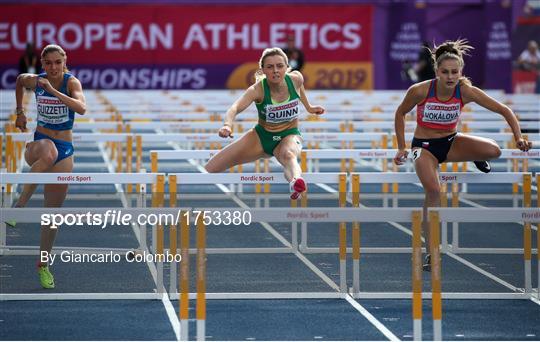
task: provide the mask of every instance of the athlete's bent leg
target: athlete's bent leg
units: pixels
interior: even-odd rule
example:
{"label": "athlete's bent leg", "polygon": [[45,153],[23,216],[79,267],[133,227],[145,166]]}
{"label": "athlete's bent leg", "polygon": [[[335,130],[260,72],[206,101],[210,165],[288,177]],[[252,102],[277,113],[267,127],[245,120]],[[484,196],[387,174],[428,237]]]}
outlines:
{"label": "athlete's bent leg", "polygon": [[429,220],[427,208],[432,207],[440,207],[440,187],[438,173],[438,162],[435,156],[434,156],[428,151],[424,149],[419,149],[419,153],[413,153],[417,157],[414,162],[417,175],[421,182],[425,192],[425,198],[423,206],[423,216],[422,227],[425,240],[425,245],[427,254],[426,261],[424,264],[424,269],[429,271],[430,269],[429,257],[430,241]]}
{"label": "athlete's bent leg", "polygon": [[[33,173],[46,172],[51,169],[56,161],[58,154],[58,152],[53,142],[48,139],[44,139],[36,141],[27,144],[25,155],[25,159],[28,165],[31,167],[30,172]],[[24,207],[35,191],[37,184],[25,184],[17,202],[14,207]]]}
{"label": "athlete's bent leg", "polygon": [[[44,187],[44,207],[51,208],[61,207],[63,205],[68,189],[68,184],[46,184]],[[50,226],[41,226],[40,253],[43,251],[51,252],[57,232],[57,228],[50,228]],[[73,169],[73,156],[71,156],[62,160],[52,167],[49,172],[60,173],[70,173]]]}
{"label": "athlete's bent leg", "polygon": [[260,158],[267,156],[264,152],[258,136],[255,130],[251,129],[240,138],[227,146],[211,158],[205,166],[205,169],[210,173],[214,173],[223,172],[233,166],[254,161]]}
{"label": "athlete's bent leg", "polygon": [[460,133],[456,135],[456,136],[447,156],[447,162],[473,161],[477,168],[484,173],[488,173],[491,171],[491,167],[488,162],[489,160],[498,158],[501,154],[501,150],[494,140],[485,138],[468,135]]}
{"label": "athlete's bent leg", "polygon": [[284,175],[288,182],[290,183],[291,199],[298,199],[302,193],[304,193],[307,189],[306,183],[301,176],[302,171],[300,166],[298,163],[298,156],[300,155],[302,147],[301,141],[301,137],[297,135],[290,135],[283,138],[274,151],[274,154],[276,158],[284,168]]}
{"label": "athlete's bent leg", "polygon": [[[46,184],[44,188],[44,207],[50,208],[61,207],[66,197],[68,186],[67,184]],[[49,256],[52,250],[57,231],[57,228],[52,228],[49,226],[41,226],[40,247],[40,257],[45,250]],[[42,262],[40,258],[38,265],[38,274],[41,286],[46,289],[51,289],[55,287],[54,277],[50,271],[47,262]],[[49,172],[62,173],[68,173],[73,171],[73,156],[71,156],[62,160],[49,169]]]}
{"label": "athlete's bent leg", "polygon": [[300,177],[302,172],[301,168],[298,162],[298,158],[301,152],[302,147],[301,140],[300,136],[296,135],[290,135],[283,138],[274,151],[274,155],[278,161],[284,168],[284,174],[286,179],[290,182],[292,179]]}

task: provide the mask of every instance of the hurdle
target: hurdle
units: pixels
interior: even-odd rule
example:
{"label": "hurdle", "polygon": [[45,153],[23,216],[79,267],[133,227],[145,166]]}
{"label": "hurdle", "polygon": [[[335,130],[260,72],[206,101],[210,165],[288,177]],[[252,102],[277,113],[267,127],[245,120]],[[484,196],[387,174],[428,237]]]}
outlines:
{"label": "hurdle", "polygon": [[[51,174],[45,173],[41,174],[25,173],[8,173],[2,175],[1,183],[26,184],[30,183],[47,184],[127,184],[134,183],[141,184],[145,189],[147,184],[158,184],[163,183],[163,174],[144,174],[122,173],[114,174],[92,173],[79,173]],[[6,226],[4,220],[0,225],[0,252],[5,255],[38,255],[37,246],[7,246],[6,235]],[[98,248],[89,248],[63,247],[59,246],[54,248],[55,252],[69,251],[76,250],[85,253],[89,253],[97,251],[112,250],[119,253],[128,251],[130,249]],[[140,226],[140,231],[135,230],[140,249],[146,249],[146,230],[144,226]],[[146,201],[141,199],[140,204],[145,205]],[[152,196],[154,201],[154,193]]]}
{"label": "hurdle", "polygon": [[[479,183],[488,184],[523,183],[523,203],[525,207],[530,206],[531,190],[531,173],[492,173],[488,174],[460,173],[449,172],[449,173],[439,173],[439,180],[441,184],[447,183]],[[397,173],[389,172],[387,173],[355,173],[351,175],[353,191],[353,203],[359,203],[360,199],[360,188],[362,184],[378,184],[386,182],[413,183],[419,183],[416,173]],[[462,253],[508,253],[509,249],[483,248],[475,248],[475,251],[458,248],[459,244],[459,230],[457,224],[453,225],[452,240],[451,244],[452,248],[448,248],[446,224],[442,224],[442,248],[443,252]],[[530,224],[524,224],[524,247],[522,252],[519,249],[509,251],[518,253],[524,253],[525,267],[524,266],[525,282],[525,288],[531,290],[530,246]],[[359,262],[354,262],[353,267],[357,270]],[[360,251],[353,251],[353,255],[358,256]],[[354,288],[354,293],[359,292],[359,288]],[[519,222],[523,220],[511,221],[514,222]],[[359,280],[355,283],[359,284]],[[317,249],[311,248],[316,251]]]}
{"label": "hurdle", "polygon": [[[185,173],[177,173],[173,174],[169,174],[169,182],[175,182],[179,185],[215,184],[219,179],[219,183],[228,184],[288,184],[288,182],[282,174],[272,173],[206,173],[201,174]],[[291,231],[291,241],[290,246],[280,247],[256,248],[208,248],[206,252],[210,254],[231,253],[295,253],[298,249],[298,235],[296,229],[296,225],[292,222]],[[312,183],[339,184],[340,193],[338,205],[345,206],[346,186],[346,175],[343,173],[328,173],[316,174],[306,173],[302,175],[307,182]],[[342,290],[345,291],[346,287],[346,273],[345,264],[342,265],[343,273],[341,277],[341,282]],[[307,206],[307,194],[301,202],[303,207]],[[345,247],[346,241],[342,240],[340,243]],[[295,206],[297,201],[291,201],[291,205]],[[343,224],[340,228],[340,232],[344,232]],[[171,290],[175,288],[175,284],[170,285]],[[344,254],[340,260],[345,261]],[[344,233],[340,233],[342,237]]]}
{"label": "hurdle", "polygon": [[[164,129],[170,131],[192,130],[196,129],[216,131],[222,127],[222,123],[218,121],[176,121],[166,120],[154,121],[151,119],[141,119],[147,121],[138,121],[134,118],[129,121],[96,121],[92,118],[90,121],[75,120],[73,127],[74,130],[82,129],[84,130],[95,129],[116,129],[119,123],[124,127],[131,126],[132,129],[139,130]],[[343,131],[343,127],[352,127],[353,131],[361,131],[378,130],[393,131],[394,127],[394,113],[361,113],[358,118],[348,115],[344,118],[340,115],[339,120],[323,121],[304,121],[300,123],[301,130],[324,130]],[[486,129],[480,125],[482,122],[486,122],[490,125],[499,128],[498,121],[493,121],[491,117],[482,116],[480,120],[462,120],[462,124],[463,128]],[[232,125],[244,129],[249,125],[253,125],[255,122],[251,120],[237,120]],[[538,116],[534,113],[520,114],[520,119],[536,120]],[[411,131],[416,125],[416,121],[410,120],[406,122],[406,130]],[[27,124],[27,128],[32,129],[37,126],[36,121],[31,121]],[[524,124],[531,126],[534,122]],[[182,116],[178,120],[187,119]],[[506,123],[502,118],[501,116],[501,122]]]}
{"label": "hurdle", "polygon": [[[391,159],[398,150],[361,150],[322,149],[320,150],[302,150],[301,163],[303,170],[309,169],[306,167],[307,160],[316,159],[336,159],[340,158],[361,159]],[[158,172],[158,160],[201,159],[208,159],[218,152],[217,150],[198,150],[194,151],[190,150],[152,150],[151,152],[153,163],[153,172]],[[503,150],[500,159],[507,158],[526,159],[535,158],[539,155],[539,150],[532,150],[525,152],[514,150]],[[453,185],[452,192],[452,202],[455,207],[459,200],[457,189]],[[307,253],[307,242],[305,229],[303,226],[302,233],[302,241],[301,246]],[[411,196],[415,198],[423,198],[424,194],[421,193]],[[446,204],[447,194],[441,194],[441,197]],[[418,183],[418,181],[414,176],[409,180]],[[458,248],[456,235],[456,240],[454,240],[454,248]],[[401,177],[398,175],[403,175],[406,173],[398,173],[396,177]],[[388,188],[383,188],[383,192],[388,192]],[[478,174],[472,177],[480,177],[480,174]],[[353,194],[358,193],[353,188]],[[355,185],[355,180],[350,183]],[[447,182],[442,182],[444,187]],[[457,226],[453,230],[457,232]],[[309,171],[315,171],[310,168]],[[457,186],[457,183],[452,184]]]}
{"label": "hurdle", "polygon": [[[489,183],[490,178],[495,183],[505,184],[512,183],[523,183],[524,178],[530,177],[530,174],[524,173],[495,173],[487,175],[476,173],[442,173],[440,177],[441,183],[441,200],[445,205],[448,196],[445,189],[447,184],[451,184],[456,185],[460,183]],[[373,173],[353,173],[350,175],[353,198],[350,200],[355,204],[355,196],[359,196],[359,189],[360,183],[382,184],[389,183],[420,183],[415,173],[399,172]],[[383,159],[393,157],[396,150],[305,150],[306,158],[313,157],[334,159],[342,157],[364,159],[362,158],[379,159]],[[529,154],[512,150],[505,151],[502,157],[515,158],[527,158],[536,156],[537,150],[533,151]],[[460,198],[456,187],[452,187],[452,202],[453,206],[457,206]],[[455,252],[458,250],[458,229],[456,225],[453,230],[455,238],[452,243]],[[324,249],[316,248],[314,252],[335,252],[335,249]],[[305,242],[302,245],[304,252],[308,252],[312,249]],[[530,188],[526,185],[523,189],[523,196],[530,192]],[[410,198],[423,198],[424,194],[415,194]],[[305,235],[308,232],[302,231],[302,241],[307,241]],[[508,252],[508,249],[496,249],[493,251]],[[443,244],[447,249],[447,242],[443,235]],[[397,207],[397,198],[394,198],[394,207]],[[383,188],[383,192],[387,194],[387,188]],[[370,249],[370,252],[378,252],[374,249]],[[382,197],[385,202],[387,197]],[[358,188],[354,187],[358,182]]]}
{"label": "hurdle", "polygon": [[[302,151],[301,157],[302,163],[308,160],[327,159],[350,159],[354,160],[369,159],[376,159],[389,160],[393,159],[397,152],[397,149],[355,149],[307,149]],[[514,149],[501,149],[501,156],[497,159],[536,159],[540,158],[540,149],[533,149],[525,152]],[[319,172],[318,165],[316,164],[302,164],[303,170],[313,172]],[[171,158],[173,156],[164,154],[164,157]],[[413,157],[409,156],[407,160],[411,161]],[[354,170],[349,168],[348,172],[354,172]],[[506,172],[510,172],[510,168],[508,168]],[[458,163],[452,163],[456,165]],[[527,170],[523,170],[525,173]]]}
{"label": "hurdle", "polygon": [[[302,150],[301,161],[302,170],[306,171],[315,172],[319,171],[319,164],[315,163],[307,164],[307,160],[328,159],[349,159],[349,172],[354,172],[354,163],[366,159],[378,159],[382,160],[382,171],[387,173],[388,167],[387,163],[397,154],[397,149],[380,149],[376,150],[370,149],[322,149],[318,150]],[[533,149],[525,152],[515,149],[501,149],[501,155],[497,160],[507,160],[507,172],[517,172],[521,171],[517,167],[517,163],[514,163],[514,168],[512,171],[510,162],[521,160],[523,164],[522,172],[528,172],[527,160],[539,160],[540,156],[540,149]],[[457,197],[458,189],[457,184],[452,184],[452,201],[458,201]],[[446,184],[443,184],[441,191],[441,200],[446,200],[446,196],[442,194],[447,192]],[[452,162],[452,172],[458,172],[459,167],[457,162]],[[392,193],[398,193],[398,183],[392,183]],[[382,189],[383,194],[389,193],[389,188],[385,182]],[[513,194],[518,194],[518,184],[514,182],[513,189]],[[441,167],[442,171],[446,172],[449,163],[443,163]],[[467,183],[463,183],[463,192],[467,194]],[[412,161],[412,156],[409,155],[408,161]],[[397,206],[395,197],[393,206]],[[384,205],[387,205],[385,197]],[[343,171],[343,161],[342,163],[342,172]],[[409,162],[406,166],[410,166]]]}
{"label": "hurdle", "polygon": [[[475,134],[482,134],[484,130],[494,129],[503,130],[508,128],[508,124],[504,120],[498,121],[489,121],[462,121],[462,129],[465,130],[471,129],[475,130]],[[387,130],[393,132],[394,128],[394,121],[352,121],[352,123],[354,130],[367,130],[378,129]],[[520,121],[520,127],[524,129],[538,129],[539,121]],[[405,131],[412,131],[417,125],[415,121],[405,121]],[[302,123],[300,127],[304,127],[304,123]],[[351,119],[347,117],[342,119]],[[392,114],[392,120],[394,115]]]}
{"label": "hurdle", "polygon": [[[376,150],[370,149],[303,149],[300,157],[301,165],[304,172],[320,172],[316,165],[306,163],[308,160],[329,159],[351,159],[355,160],[366,159],[393,159],[398,150],[396,149],[380,149]],[[219,150],[150,150],[151,160],[151,168],[152,172],[158,172],[159,164],[159,160],[181,160],[192,159],[205,160],[209,159],[219,152]],[[540,158],[540,150],[535,149],[524,152],[513,149],[503,149],[499,159],[533,159]],[[350,168],[348,171],[353,172]]]}
{"label": "hurdle", "polygon": [[[465,298],[442,293],[440,284],[440,266],[434,271],[439,273],[432,285],[432,292],[424,296],[422,292],[421,240],[421,219],[422,213],[420,208],[376,208],[372,209],[340,208],[258,208],[249,209],[253,222],[290,222],[292,217],[295,222],[381,222],[387,220],[394,220],[402,222],[412,222],[414,227],[413,242],[412,292],[405,297],[412,299],[414,340],[422,340],[422,298],[431,298],[434,306],[434,340],[442,340],[442,298]],[[202,259],[197,264],[197,293],[188,293],[187,288],[181,293],[180,312],[186,315],[180,318],[186,322],[181,326],[187,325],[188,313],[188,298],[197,299],[197,340],[203,340],[206,321],[205,301],[219,299],[252,299],[299,298],[292,293],[277,293],[272,296],[262,293],[237,293],[233,294],[221,293],[201,293],[199,289],[206,289],[206,283],[202,278],[205,274],[204,270],[199,277],[200,267],[207,267]],[[439,250],[437,238],[437,215],[432,215],[431,224],[435,238],[431,247],[435,262],[440,261],[437,257]],[[198,234],[202,235],[201,239],[197,238],[198,255],[204,255],[204,245],[206,230],[200,225],[201,219],[197,224]],[[302,298],[350,298],[352,294],[340,292],[337,296],[317,296],[313,294]],[[200,210],[208,210],[222,213],[232,208],[200,208]],[[187,338],[187,331],[182,328],[183,334]],[[187,276],[183,276],[184,281],[187,281]],[[430,208],[431,210],[440,208]]]}
{"label": "hurdle", "polygon": [[[128,133],[73,133],[73,143],[82,142],[112,142],[118,145],[111,147],[111,159],[116,160],[116,170],[119,174],[123,169],[123,163],[124,163],[121,143],[125,143],[128,145],[126,149],[127,151],[132,150],[132,146],[128,146],[134,142],[128,138],[132,135]],[[14,150],[17,143],[22,143],[28,141],[32,141],[33,137],[33,133],[6,133],[6,158],[7,172],[12,173],[17,171],[17,159],[20,159],[22,153]],[[11,185],[8,182],[8,193]],[[125,163],[128,164],[128,159],[126,158]]]}
{"label": "hurdle", "polygon": [[[526,221],[529,226],[531,222],[540,223],[540,208],[500,208],[494,209],[462,208],[428,208],[431,232],[435,232],[439,231],[439,224],[442,222],[509,222]],[[439,294],[435,300],[434,296],[433,308],[434,332],[435,340],[442,338],[441,327],[442,316],[441,305],[441,297]],[[440,258],[434,259],[432,254],[432,283],[434,287],[436,282],[438,287],[433,289],[440,291]],[[526,243],[526,250],[525,254],[528,255],[528,264],[530,269],[531,242],[530,237]],[[534,297],[531,290],[526,286],[524,292],[530,300]],[[431,246],[435,245],[435,241],[433,241]],[[540,281],[538,284],[540,292]]]}
{"label": "hurdle", "polygon": [[[229,104],[212,107],[208,107],[203,111],[198,111],[191,109],[184,110],[178,107],[174,108],[151,112],[148,110],[140,110],[120,109],[117,111],[122,113],[122,119],[128,121],[145,120],[149,121],[160,120],[182,120],[186,121],[207,120],[218,122],[222,121],[224,117],[224,108],[234,101],[232,100]],[[328,113],[324,114],[321,119],[328,121],[339,121],[346,120],[357,121],[368,120],[391,121],[394,119],[395,111],[399,103],[397,103],[385,109],[378,105],[371,108],[376,110],[364,110],[343,108],[335,109],[331,113],[331,108],[327,107]],[[464,111],[462,114],[464,120],[471,121],[491,121],[506,124],[502,117],[491,112],[474,109],[476,110]],[[254,109],[248,108],[235,120],[242,121],[255,121],[257,113]],[[536,113],[537,109],[532,109],[516,116],[520,119],[537,119]],[[92,113],[92,118],[100,120],[111,120],[112,113]],[[308,113],[302,113],[299,117],[303,120],[309,120],[313,116]]]}
{"label": "hurdle", "polygon": [[[176,130],[191,130],[195,129],[212,130],[217,130],[222,127],[222,123],[213,121],[196,121],[192,122],[170,121],[148,121],[144,122],[136,121],[131,122],[113,121],[75,121],[73,125],[73,130],[113,129],[116,130],[119,124],[126,130],[128,126],[133,130],[149,130],[164,129],[173,131]],[[34,129],[37,125],[35,121],[27,123],[27,129]]]}
{"label": "hurdle", "polygon": [[[346,141],[363,142],[380,141],[383,136],[387,136],[387,133],[379,132],[374,132],[370,133],[305,133],[301,135],[306,141],[311,140],[315,141],[334,142]],[[144,133],[139,135],[142,137],[143,141],[154,142],[160,142],[177,141],[181,142],[190,141],[217,142],[227,142],[232,141],[235,139],[227,138],[222,138],[214,133],[199,133],[195,134],[181,133],[167,133],[158,135],[154,134]]]}
{"label": "hurdle", "polygon": [[[105,292],[101,293],[88,293],[84,292],[78,293],[30,293],[26,294],[4,293],[0,294],[0,300],[5,300],[16,301],[20,300],[24,301],[29,300],[146,300],[144,299],[161,300],[164,298],[164,292],[155,290],[151,292],[133,293],[118,292],[110,293]],[[51,213],[51,208],[6,208],[2,210],[5,217],[16,220],[19,223],[39,223],[42,215]],[[55,208],[54,213],[62,215],[84,215],[90,211],[94,215],[99,214],[103,216],[111,209],[101,208]],[[156,213],[156,208],[123,208],[121,213],[133,215],[150,215]],[[147,261],[153,280],[157,283],[155,267],[153,265],[152,261]],[[159,209],[161,214],[176,215],[179,209],[170,210],[164,209]],[[124,254],[129,250],[123,251],[116,249],[108,249],[115,254]],[[82,250],[81,254],[88,253],[98,252],[103,250],[93,249],[95,250]],[[55,247],[54,252],[60,252]]]}
{"label": "hurdle", "polygon": [[[95,173],[2,173],[0,180],[0,184],[97,184],[128,184],[133,183],[140,184],[145,186],[149,184],[159,184],[164,183],[164,175],[156,173],[117,173],[113,174]],[[27,246],[22,246],[10,248],[6,243],[6,226],[4,221],[0,225],[0,253],[7,255],[11,254],[24,255],[38,255],[34,248]],[[73,248],[68,247],[64,247],[63,251],[68,249],[73,250]],[[54,250],[62,251],[59,246]],[[146,201],[138,201],[143,205]],[[91,251],[96,249],[89,249],[85,251]],[[144,244],[139,247],[143,248]],[[152,194],[153,198],[156,196]]]}
{"label": "hurdle", "polygon": [[[182,257],[178,274],[178,281],[180,285],[180,289],[178,292],[179,306],[180,336],[180,340],[185,341],[189,340],[189,302],[190,298],[189,287],[189,264],[190,244],[189,237],[190,221],[185,211],[181,213],[180,234],[180,254]],[[201,219],[195,221],[196,233],[196,332],[197,340],[205,340],[206,306],[206,227],[203,220]],[[178,252],[176,246],[177,237],[176,232],[177,229],[171,230],[170,249],[175,256]],[[176,277],[176,263],[171,263],[171,279]],[[170,176],[169,181],[174,180],[174,176]]]}
{"label": "hurdle", "polygon": [[[238,253],[247,252],[280,253],[294,253],[298,242],[294,240],[297,235],[294,231],[295,223],[293,223],[292,231],[293,240],[290,248],[266,248],[262,251],[255,251],[254,249],[224,248],[206,249],[206,229],[203,220],[199,219],[196,223],[197,229],[197,250],[192,252],[197,253],[197,285],[196,304],[197,340],[204,340],[205,332],[206,308],[206,253]],[[171,205],[176,204],[176,197],[179,192],[176,185],[197,184],[216,184],[217,178],[222,183],[243,184],[258,184],[262,183],[281,184],[289,184],[282,174],[268,174],[264,173],[252,174],[238,174],[234,173],[218,174],[210,174],[176,173],[169,175],[168,179]],[[179,316],[181,324],[182,341],[188,338],[189,302],[189,223],[184,216],[181,223],[181,253],[183,262],[180,267],[179,278],[180,287],[179,300]],[[340,183],[340,189],[343,193],[340,197],[340,205],[344,202],[346,187],[345,183],[346,179],[345,174],[304,174],[305,179],[311,182]],[[345,293],[346,285],[346,271],[343,257],[340,261],[340,287]],[[176,230],[171,229],[170,241],[172,253],[176,253]],[[175,277],[171,274],[170,290],[176,289]],[[340,233],[345,230],[344,223],[340,223]],[[211,209],[213,213],[221,209]],[[163,240],[163,236],[161,235],[157,238]],[[303,201],[304,206],[308,201]],[[175,265],[171,264],[171,270]]]}
{"label": "hurdle", "polygon": [[[0,294],[0,300],[85,300],[116,299],[120,300],[129,299],[157,299],[159,300],[163,298],[163,293],[159,294],[157,290],[151,293],[60,293],[50,294],[46,293],[26,294]],[[43,214],[49,214],[52,212],[56,214],[65,215],[71,214],[76,215],[78,214],[83,215],[89,212],[104,216],[111,208],[101,208],[98,207],[94,208],[2,208],[3,217],[9,220],[15,220],[19,223],[39,223]],[[134,217],[140,215],[149,215],[157,213],[172,215],[177,215],[180,210],[186,211],[188,208],[121,208],[123,214],[129,214]],[[114,224],[113,219],[109,216],[106,222],[109,224]]]}
{"label": "hurdle", "polygon": [[[387,134],[382,132],[364,133],[343,133],[306,133],[302,134],[303,139],[307,141],[328,142],[336,142],[349,141],[353,143],[356,142],[367,142],[382,141],[387,138]],[[182,134],[168,133],[159,135],[153,134],[139,134],[141,140],[147,142],[166,142],[170,141],[183,142],[202,142],[211,143],[215,142],[224,143],[234,140],[229,138],[222,138],[215,134],[211,133],[191,134]],[[157,166],[157,153],[155,158],[151,154],[152,166],[152,170],[155,170]],[[189,143],[186,148],[191,150],[191,146]],[[163,153],[163,158],[167,155]],[[234,139],[238,139],[237,135]]]}

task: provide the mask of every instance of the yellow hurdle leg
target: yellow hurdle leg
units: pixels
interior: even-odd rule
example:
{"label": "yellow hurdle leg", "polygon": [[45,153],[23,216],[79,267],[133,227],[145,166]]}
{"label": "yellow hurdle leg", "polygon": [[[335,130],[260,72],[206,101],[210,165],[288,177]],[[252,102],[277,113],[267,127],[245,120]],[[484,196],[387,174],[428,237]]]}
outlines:
{"label": "yellow hurdle leg", "polygon": [[442,341],[442,301],[441,278],[441,258],[439,245],[440,243],[440,222],[438,212],[429,212],[430,228],[430,241],[431,263],[432,300],[432,309],[434,336],[433,341]]}
{"label": "yellow hurdle leg", "polygon": [[206,227],[202,219],[197,222],[197,287],[196,308],[197,330],[197,340],[201,341],[205,339],[206,306]]}
{"label": "yellow hurdle leg", "polygon": [[422,274],[423,271],[422,266],[422,244],[421,237],[422,211],[414,211],[412,215],[412,229],[413,233],[412,242],[412,270],[413,312],[413,339],[419,342],[422,338]]}

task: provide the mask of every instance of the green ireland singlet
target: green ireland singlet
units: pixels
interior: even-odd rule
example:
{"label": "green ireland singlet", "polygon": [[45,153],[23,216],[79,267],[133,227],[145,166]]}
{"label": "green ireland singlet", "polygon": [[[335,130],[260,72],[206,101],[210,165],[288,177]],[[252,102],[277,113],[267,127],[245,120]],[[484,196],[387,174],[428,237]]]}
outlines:
{"label": "green ireland singlet", "polygon": [[[259,121],[264,121],[271,124],[276,124],[290,122],[298,118],[300,106],[300,99],[295,89],[291,78],[286,73],[285,78],[289,94],[289,98],[285,101],[280,103],[274,103],[271,98],[270,89],[266,78],[262,80],[262,84],[264,95],[262,103],[255,103],[258,111]],[[270,132],[264,129],[261,125],[257,124],[255,128],[260,140],[262,146],[265,153],[272,155],[274,150],[283,138],[289,135],[301,135],[297,127],[277,132]]]}

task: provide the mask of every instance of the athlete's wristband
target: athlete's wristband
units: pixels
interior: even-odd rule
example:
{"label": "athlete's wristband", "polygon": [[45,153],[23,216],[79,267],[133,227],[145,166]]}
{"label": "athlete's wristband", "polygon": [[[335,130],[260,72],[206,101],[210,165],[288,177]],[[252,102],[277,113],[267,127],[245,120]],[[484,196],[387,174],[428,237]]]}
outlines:
{"label": "athlete's wristband", "polygon": [[17,107],[15,110],[15,112],[17,116],[22,115],[26,114],[25,113],[25,112],[24,108]]}

